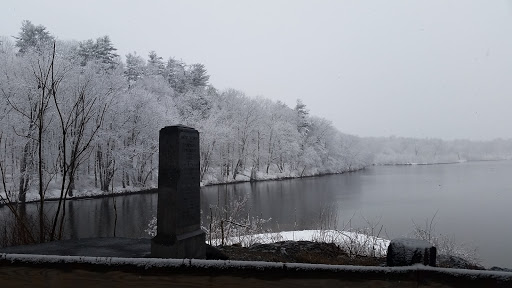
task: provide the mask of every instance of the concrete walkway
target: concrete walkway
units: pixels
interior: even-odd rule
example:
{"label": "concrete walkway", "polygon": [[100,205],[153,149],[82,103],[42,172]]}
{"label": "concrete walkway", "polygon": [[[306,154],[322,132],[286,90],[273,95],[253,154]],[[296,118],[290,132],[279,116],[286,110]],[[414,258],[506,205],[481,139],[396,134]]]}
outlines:
{"label": "concrete walkway", "polygon": [[108,257],[139,258],[149,257],[151,249],[151,239],[137,239],[116,237],[114,238],[91,238],[77,239],[57,241],[39,244],[0,248],[0,253],[15,254],[26,254],[49,255],[72,256]]}

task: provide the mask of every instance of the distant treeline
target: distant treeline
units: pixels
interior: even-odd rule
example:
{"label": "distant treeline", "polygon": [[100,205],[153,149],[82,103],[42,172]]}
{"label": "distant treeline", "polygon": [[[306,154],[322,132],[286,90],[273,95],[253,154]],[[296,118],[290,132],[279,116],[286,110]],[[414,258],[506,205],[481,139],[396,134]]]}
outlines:
{"label": "distant treeline", "polygon": [[364,142],[367,150],[373,155],[373,164],[412,164],[449,163],[469,161],[512,159],[512,140],[497,139],[490,141],[479,141],[459,140],[445,141],[438,139],[425,139],[394,137],[382,138],[364,138]]}

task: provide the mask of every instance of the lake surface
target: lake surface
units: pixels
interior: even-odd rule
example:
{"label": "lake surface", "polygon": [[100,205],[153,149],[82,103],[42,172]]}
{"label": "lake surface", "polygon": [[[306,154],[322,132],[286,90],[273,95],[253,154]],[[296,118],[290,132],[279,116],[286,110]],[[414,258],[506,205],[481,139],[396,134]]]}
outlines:
{"label": "lake surface", "polygon": [[[512,161],[474,162],[457,164],[404,166],[379,166],[352,173],[300,179],[203,187],[201,191],[201,206],[205,220],[211,205],[231,207],[235,199],[247,199],[247,210],[242,214],[272,219],[268,225],[275,230],[287,230],[317,228],[320,222],[320,211],[329,211],[336,216],[338,229],[350,226],[354,228],[367,226],[367,221],[379,223],[385,227],[380,236],[391,238],[407,235],[413,230],[414,223],[424,226],[426,220],[436,215],[434,220],[436,232],[455,237],[456,242],[464,242],[477,247],[483,265],[490,266],[512,267]],[[115,215],[112,197],[99,199],[69,201],[67,205],[66,238],[98,237],[113,236]],[[115,197],[117,213],[116,235],[124,237],[150,237],[144,231],[151,218],[156,215],[157,194],[138,194]],[[38,206],[30,204],[26,206],[29,213],[35,213]],[[2,207],[0,213],[6,216],[7,208]]]}

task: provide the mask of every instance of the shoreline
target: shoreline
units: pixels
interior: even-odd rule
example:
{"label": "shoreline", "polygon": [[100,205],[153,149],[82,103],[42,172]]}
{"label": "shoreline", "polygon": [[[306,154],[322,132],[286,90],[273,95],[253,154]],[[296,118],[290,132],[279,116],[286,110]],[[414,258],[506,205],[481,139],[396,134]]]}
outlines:
{"label": "shoreline", "polygon": [[423,163],[410,163],[382,164],[374,164],[371,166],[421,166],[442,165],[447,165],[462,164],[466,163],[485,162],[494,162],[509,161],[512,159],[491,159],[485,160],[464,160],[448,162],[443,162],[427,163],[429,162]]}
{"label": "shoreline", "polygon": [[[366,167],[360,169],[341,172],[335,172],[293,177],[295,176],[287,176],[275,178],[257,179],[238,180],[226,182],[212,183],[201,185],[201,188],[204,187],[226,185],[237,184],[262,182],[271,181],[277,181],[292,180],[325,176],[346,174],[364,170]],[[65,201],[97,199],[111,197],[125,196],[129,195],[146,194],[157,193],[159,188],[143,188],[139,190],[122,191],[113,193],[111,192],[106,192],[98,194],[73,196],[72,198],[67,197]],[[59,198],[52,198],[45,198],[44,202],[52,202],[59,201]],[[33,200],[27,201],[26,200],[25,204],[34,204],[40,202],[40,199]],[[0,208],[9,205],[6,203],[0,203]],[[13,202],[13,204],[19,204]]]}
{"label": "shoreline", "polygon": [[[250,179],[250,176],[243,175],[248,178],[244,180],[238,180],[223,182],[202,184],[201,187],[215,186],[235,184],[249,183],[290,180],[337,175],[352,173],[365,170],[367,167],[382,166],[420,166],[443,165],[450,165],[477,162],[489,162],[510,161],[510,159],[491,159],[489,160],[471,160],[448,162],[426,163],[408,163],[386,164],[374,164],[358,169],[341,172],[332,172],[301,176],[288,176],[272,178],[258,179]],[[149,194],[158,192],[158,188],[143,188],[138,190],[126,190],[118,192],[106,192],[95,194],[74,196],[70,198],[66,198],[66,201],[79,200],[97,199],[111,197],[123,196],[141,194]],[[45,203],[47,201],[52,202],[59,201],[59,198],[50,197],[45,199]],[[27,201],[24,204],[31,204],[38,203],[39,199]],[[7,203],[0,203],[0,208],[7,206]]]}
{"label": "shoreline", "polygon": [[[215,186],[236,184],[261,182],[272,181],[277,181],[292,180],[327,176],[334,175],[339,175],[361,171],[362,171],[369,167],[380,166],[421,166],[444,165],[450,165],[467,163],[478,162],[491,162],[510,161],[510,159],[493,159],[489,160],[473,160],[449,162],[427,163],[408,163],[386,164],[374,164],[358,169],[339,172],[322,173],[302,176],[286,176],[273,178],[257,179],[250,179],[250,176],[243,175],[248,178],[244,180],[237,180],[225,182],[201,184],[201,187]],[[66,201],[79,200],[98,199],[102,198],[122,196],[142,194],[149,194],[158,192],[158,188],[152,187],[154,188],[144,188],[136,190],[126,190],[118,192],[106,192],[95,194],[74,196],[70,198],[66,198]],[[45,201],[54,202],[59,200],[59,198],[50,197],[52,198],[46,198]],[[31,204],[38,203],[39,199],[27,201],[24,204]],[[0,208],[7,206],[7,203],[0,203]]]}

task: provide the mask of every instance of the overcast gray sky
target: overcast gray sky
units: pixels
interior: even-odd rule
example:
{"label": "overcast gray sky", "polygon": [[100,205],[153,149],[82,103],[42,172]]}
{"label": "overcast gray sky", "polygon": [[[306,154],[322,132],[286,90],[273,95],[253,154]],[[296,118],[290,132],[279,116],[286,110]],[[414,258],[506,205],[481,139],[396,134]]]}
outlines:
{"label": "overcast gray sky", "polygon": [[244,91],[249,96],[261,96],[282,101],[293,107],[297,98],[302,99],[314,115],[328,118],[341,131],[362,136],[387,136],[434,137],[446,139],[465,138],[477,140],[512,137],[512,2],[480,0],[370,1],[262,1],[110,1],[106,0],[84,1],[61,0],[45,1],[2,0],[0,14],[0,35],[16,36],[24,19],[46,26],[48,30],[62,40],[82,40],[109,35],[121,56],[134,51],[145,57],[152,49],[166,59],[171,55],[188,63],[204,63],[211,75],[210,82],[219,89],[234,88]]}

